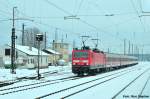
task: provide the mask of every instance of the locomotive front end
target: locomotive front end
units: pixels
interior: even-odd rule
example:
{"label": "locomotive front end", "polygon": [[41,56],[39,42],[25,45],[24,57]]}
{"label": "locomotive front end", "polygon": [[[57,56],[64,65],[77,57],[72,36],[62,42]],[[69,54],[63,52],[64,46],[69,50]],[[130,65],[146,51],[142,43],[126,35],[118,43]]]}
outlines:
{"label": "locomotive front end", "polygon": [[89,51],[90,50],[73,50],[72,55],[72,72],[76,74],[81,75],[88,72],[89,70],[90,60],[89,56],[90,58]]}

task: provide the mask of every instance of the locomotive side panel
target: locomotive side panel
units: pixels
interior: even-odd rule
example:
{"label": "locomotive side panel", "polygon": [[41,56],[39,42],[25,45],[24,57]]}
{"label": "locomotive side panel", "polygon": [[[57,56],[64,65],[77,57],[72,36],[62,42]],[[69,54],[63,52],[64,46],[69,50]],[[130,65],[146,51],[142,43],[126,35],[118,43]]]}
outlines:
{"label": "locomotive side panel", "polygon": [[105,66],[106,59],[105,58],[105,54],[101,53],[97,53],[93,52],[91,54],[91,60],[90,69],[104,68]]}

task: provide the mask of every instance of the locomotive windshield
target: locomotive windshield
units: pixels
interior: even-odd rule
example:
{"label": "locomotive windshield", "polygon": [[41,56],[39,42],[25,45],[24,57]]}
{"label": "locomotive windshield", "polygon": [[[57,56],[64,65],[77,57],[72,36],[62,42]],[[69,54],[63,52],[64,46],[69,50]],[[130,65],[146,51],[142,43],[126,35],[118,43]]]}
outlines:
{"label": "locomotive windshield", "polygon": [[88,52],[74,52],[74,57],[77,58],[87,58],[88,56]]}

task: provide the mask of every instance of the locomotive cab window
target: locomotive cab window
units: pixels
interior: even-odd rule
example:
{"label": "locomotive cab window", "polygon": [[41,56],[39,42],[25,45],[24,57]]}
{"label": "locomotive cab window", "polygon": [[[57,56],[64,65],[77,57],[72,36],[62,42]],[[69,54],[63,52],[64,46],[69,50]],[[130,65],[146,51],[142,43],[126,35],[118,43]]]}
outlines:
{"label": "locomotive cab window", "polygon": [[75,52],[74,55],[75,58],[87,58],[88,56],[88,52]]}

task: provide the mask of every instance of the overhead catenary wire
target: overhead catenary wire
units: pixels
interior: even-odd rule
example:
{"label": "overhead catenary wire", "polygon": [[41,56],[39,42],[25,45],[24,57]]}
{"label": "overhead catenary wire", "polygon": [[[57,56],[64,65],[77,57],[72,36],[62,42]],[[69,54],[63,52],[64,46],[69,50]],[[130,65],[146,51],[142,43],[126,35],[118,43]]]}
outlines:
{"label": "overhead catenary wire", "polygon": [[[81,22],[87,25],[90,27],[94,28],[95,30],[99,30],[99,31],[108,32],[104,30],[102,30],[93,25],[92,25],[86,22],[86,21],[80,19]],[[47,27],[58,28],[58,27],[53,26],[42,22],[40,21],[34,20],[34,23],[38,24],[43,25]],[[51,18],[51,17],[31,17],[31,16],[28,16],[20,11],[18,12],[25,16],[31,18],[31,19],[33,18],[33,19],[36,19],[37,18],[37,19],[40,18],[41,19],[42,18],[42,19],[45,19],[46,18],[47,19],[47,18]],[[135,18],[132,18],[128,20],[125,20],[125,22],[119,23],[115,25],[119,25],[123,23],[126,23],[126,22],[135,19]],[[65,30],[65,29],[59,28],[61,30],[65,32],[70,32],[69,30]],[[114,26],[114,25],[112,25],[105,28],[108,28]],[[62,18],[62,17],[59,17],[59,18]],[[52,17],[53,18],[53,17]],[[55,17],[54,17],[55,18]],[[121,40],[121,39],[120,40]]]}
{"label": "overhead catenary wire", "polygon": [[[60,10],[66,14],[69,15],[73,15],[73,14],[61,8],[55,4],[51,2],[48,0],[43,0],[45,1],[49,4]],[[83,20],[80,19],[78,20],[85,24],[97,30],[99,30],[97,27],[91,24],[90,24],[82,19]],[[104,30],[100,30],[103,31],[104,31]],[[107,31],[105,31],[105,32],[106,32]]]}
{"label": "overhead catenary wire", "polygon": [[[86,20],[82,18],[79,20],[77,20],[85,24],[93,29],[101,32],[105,32],[106,35],[111,36],[115,36],[112,34],[106,34],[108,33],[107,29],[106,30],[102,29],[101,29],[95,25],[93,25],[89,22]],[[48,24],[45,23],[37,20],[36,19],[41,19],[45,20],[50,18],[55,19],[55,15],[54,17],[46,17],[48,18],[44,17],[29,17],[34,19],[37,21],[33,22],[36,24],[39,24],[47,27],[52,25]],[[61,7],[60,7],[54,3],[49,0],[43,0],[46,1],[51,2],[49,3],[58,9],[62,11],[67,15],[75,15],[73,14]],[[83,1],[81,0],[82,2],[81,1],[79,6],[82,6],[78,8],[81,8],[82,7],[84,0]],[[117,25],[121,25],[123,23],[127,23],[125,22],[120,22],[122,23],[118,23]],[[69,30],[66,31],[66,29],[61,29],[63,28],[60,29],[64,31],[65,30],[65,32],[69,32]],[[119,37],[116,39],[122,40],[123,40],[123,39]],[[56,19],[59,18],[61,19],[62,18],[58,16],[58,18],[56,15]],[[127,15],[125,13],[121,15]],[[23,13],[21,11],[18,13]],[[54,28],[55,28],[55,26],[51,26]],[[107,26],[109,27],[105,27],[108,28],[111,26]],[[86,17],[89,15],[85,15]],[[105,16],[108,14],[103,15]],[[80,16],[79,13],[78,16]],[[116,14],[114,14],[114,15],[118,15]],[[113,24],[112,26],[114,26]],[[119,15],[119,12],[118,14]],[[82,14],[81,15],[82,17]]]}
{"label": "overhead catenary wire", "polygon": [[[95,28],[93,29],[97,30],[101,32],[102,31],[106,33],[107,35],[112,37],[113,36],[114,38],[114,35],[110,34],[107,34],[108,31],[101,29],[91,24],[80,18],[79,21],[80,21],[85,24],[89,26],[90,27]],[[73,15],[73,14],[60,7],[48,0],[43,0],[45,1],[52,6],[53,6],[63,12],[68,15]],[[124,40],[120,38],[119,38],[118,39],[122,41]]]}
{"label": "overhead catenary wire", "polygon": [[[105,10],[101,8],[100,4],[95,3],[97,2],[92,2],[93,6],[97,8],[98,10],[99,12],[99,10],[103,12],[104,13],[106,13],[106,11]],[[111,24],[115,25],[115,24],[112,19],[111,20],[109,16],[114,16],[114,14],[106,14],[104,15],[107,16],[109,21],[110,21]],[[108,10],[107,12],[108,13]]]}
{"label": "overhead catenary wire", "polygon": [[81,16],[92,17],[98,17],[102,16],[100,17],[111,16],[121,16],[130,15],[134,15],[136,13],[130,12],[128,13],[118,13],[106,14],[80,14],[76,15],[79,16],[83,17]]}
{"label": "overhead catenary wire", "polygon": [[[50,4],[53,5],[53,6],[67,14],[71,14],[72,15],[71,13],[65,10],[53,3],[48,0],[44,0],[46,1]],[[95,26],[90,24],[82,19],[83,20],[80,19],[81,22],[89,26],[90,27],[95,28],[97,30],[101,31],[106,32],[106,31],[99,29]],[[41,22],[33,22],[36,23],[41,24],[47,26],[49,25],[47,24],[45,24]],[[27,15],[23,14],[20,10],[19,13],[21,13],[26,16]],[[28,17],[31,18],[37,18],[35,17]],[[40,19],[42,17],[36,17]],[[43,19],[46,19],[46,17],[44,18],[43,16]],[[52,17],[50,18],[54,18],[56,17]],[[82,2],[83,2],[83,1],[82,0]],[[48,17],[47,16],[47,18],[48,18]],[[61,28],[61,30],[62,30],[62,29]],[[63,29],[63,31],[64,31],[64,30]]]}
{"label": "overhead catenary wire", "polygon": [[85,0],[81,0],[79,6],[75,15],[77,16],[83,3],[84,1]]}
{"label": "overhead catenary wire", "polygon": [[139,0],[139,3],[141,12],[144,12],[142,8],[142,0]]}
{"label": "overhead catenary wire", "polygon": [[[42,25],[49,28],[50,27],[55,29],[56,28],[57,28],[62,31],[67,32],[71,32],[69,30],[63,29],[59,27],[58,27],[45,23],[38,20],[36,19],[40,18],[38,19],[44,18],[42,19],[48,18],[50,17],[33,17],[29,16],[24,13],[20,11],[19,12],[19,13],[28,18],[30,18],[34,20],[33,23],[40,25]],[[62,16],[61,18],[63,18]]]}
{"label": "overhead catenary wire", "polygon": [[0,13],[2,13],[8,16],[10,16],[11,13],[8,12],[0,9]]}
{"label": "overhead catenary wire", "polygon": [[139,17],[139,22],[140,20],[141,25],[143,28],[144,32],[146,32],[144,24],[142,21],[140,16],[141,16],[138,11],[137,8],[136,8],[134,3],[133,0],[130,0],[131,3],[133,8],[134,9],[136,14],[137,14],[137,17]]}
{"label": "overhead catenary wire", "polygon": [[[95,25],[93,25],[84,20],[83,19],[79,18],[79,21],[98,31],[100,31],[100,32],[103,31],[105,34],[107,34],[108,36],[111,36],[111,37],[116,37],[113,35],[112,34],[107,34],[109,32],[105,30],[101,29],[95,26]],[[50,3],[49,4],[52,4],[52,6],[56,7],[56,8],[59,8],[59,10],[63,11],[64,13],[66,13],[67,15],[74,15],[73,14],[65,10],[66,10],[57,6],[56,4]],[[117,38],[119,40],[123,41],[124,39],[121,38]],[[140,22],[142,23],[141,19],[140,19]],[[49,0],[46,0],[46,1],[49,1]],[[139,17],[138,17],[139,18]],[[115,38],[116,39],[116,38]]]}
{"label": "overhead catenary wire", "polygon": [[7,12],[12,14],[11,9],[13,6],[11,6],[11,3],[10,5],[9,0],[3,0],[6,2],[2,2],[3,1],[1,0],[2,3],[1,4],[4,8],[5,6],[5,10],[7,10]]}
{"label": "overhead catenary wire", "polygon": [[[130,14],[128,15],[134,14],[136,14],[132,12],[130,13],[121,13],[107,14],[79,14],[76,16],[85,17],[98,17],[102,16],[100,17],[110,16],[114,15],[115,16],[120,16],[124,15],[122,16],[126,15]],[[35,16],[27,16],[21,12],[18,12],[25,16],[32,19],[42,19],[46,20],[57,19],[64,19],[64,16],[41,16],[43,17]]]}
{"label": "overhead catenary wire", "polygon": [[[31,17],[20,11],[19,12],[19,13],[28,18],[30,18],[34,20],[33,23],[35,23],[37,25],[41,26],[41,25],[45,27],[50,28],[50,27],[56,29],[56,28],[65,33],[67,32],[68,33],[73,33],[71,31],[69,30],[58,27],[51,25],[41,21],[42,20],[37,20],[35,17],[35,19]],[[81,33],[79,33],[74,33],[73,34],[77,35]],[[40,17],[39,16],[39,18],[40,18]],[[47,16],[47,18],[48,18],[48,17]],[[71,42],[71,41],[70,40],[70,42]]]}
{"label": "overhead catenary wire", "polygon": [[71,13],[65,10],[58,6],[54,3],[48,0],[43,0],[45,1],[49,4],[53,6],[66,14],[73,15]]}

